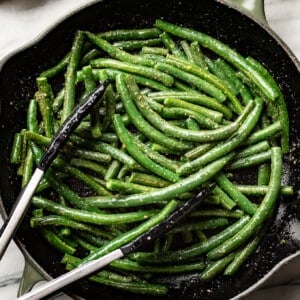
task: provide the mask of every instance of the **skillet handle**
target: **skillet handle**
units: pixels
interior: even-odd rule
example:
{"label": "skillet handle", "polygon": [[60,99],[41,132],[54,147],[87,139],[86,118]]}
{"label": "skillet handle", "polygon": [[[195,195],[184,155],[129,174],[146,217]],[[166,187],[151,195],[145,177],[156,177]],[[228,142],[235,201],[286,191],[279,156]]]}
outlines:
{"label": "skillet handle", "polygon": [[224,2],[225,2],[232,5],[232,6],[245,11],[249,13],[256,19],[268,26],[268,23],[266,19],[264,7],[264,0],[224,0]]}
{"label": "skillet handle", "polygon": [[[27,293],[38,286],[43,284],[47,281],[39,271],[25,258],[25,263],[22,276],[20,282],[17,297],[19,297]],[[65,294],[61,292],[55,296],[52,296],[51,299],[56,300],[69,300],[78,299],[76,298],[71,298]]]}
{"label": "skillet handle", "polygon": [[36,268],[34,268],[30,262],[29,263],[27,259],[25,259],[25,263],[21,280],[19,285],[18,296],[20,296],[26,293],[32,289],[34,285],[38,283],[39,282],[44,281],[46,280]]}

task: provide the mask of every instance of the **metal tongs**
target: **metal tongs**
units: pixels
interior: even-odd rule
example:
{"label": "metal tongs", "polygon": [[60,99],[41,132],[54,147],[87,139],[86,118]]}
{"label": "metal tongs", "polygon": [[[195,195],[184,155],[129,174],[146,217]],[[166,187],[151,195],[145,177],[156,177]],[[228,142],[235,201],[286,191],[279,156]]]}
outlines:
{"label": "metal tongs", "polygon": [[[66,273],[48,282],[18,298],[20,300],[37,300],[52,294],[66,286],[76,281],[94,273],[114,261],[152,242],[170,230],[175,225],[188,215],[209,195],[215,184],[210,184],[203,189],[194,197],[187,201],[162,222],[153,227],[147,232],[122,247],[111,252],[104,256],[79,266],[73,270]],[[60,128],[53,139],[49,147],[43,156],[31,179],[21,192],[18,197],[11,214],[1,229],[0,238],[0,259],[1,259],[9,243],[21,222],[30,204],[31,199],[36,189],[44,174],[57,155],[59,151],[66,142],[68,137],[90,111],[94,104],[101,99],[109,83],[106,81],[101,85],[92,93],[84,99],[84,102],[76,107],[73,112]]]}
{"label": "metal tongs", "polygon": [[46,283],[18,298],[20,300],[37,300],[52,294],[55,292],[72,283],[87,276],[92,274],[106,266],[115,260],[119,259],[132,252],[152,242],[167,232],[184,218],[190,214],[210,193],[216,184],[210,184],[199,192],[196,196],[190,199],[171,214],[162,222],[153,227],[147,232],[143,234],[129,243],[99,258],[79,266],[73,270],[66,273]]}
{"label": "metal tongs", "polygon": [[88,114],[96,102],[102,99],[102,97],[109,83],[107,80],[100,85],[77,106],[69,117],[65,121],[59,129],[53,139],[50,145],[44,154],[27,185],[22,190],[17,198],[14,206],[10,215],[4,223],[0,231],[0,260],[1,260],[9,244],[21,222],[29,207],[31,199],[43,176],[46,171],[58,154],[59,150],[64,146],[68,138],[80,123],[83,118],[88,115]]}

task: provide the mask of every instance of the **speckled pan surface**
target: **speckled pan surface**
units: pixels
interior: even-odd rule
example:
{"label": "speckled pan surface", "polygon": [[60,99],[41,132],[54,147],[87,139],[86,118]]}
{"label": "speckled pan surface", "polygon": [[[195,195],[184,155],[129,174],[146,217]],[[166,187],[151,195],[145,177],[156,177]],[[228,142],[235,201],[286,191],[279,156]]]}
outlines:
{"label": "speckled pan surface", "polygon": [[[17,193],[14,171],[9,167],[7,159],[13,133],[24,125],[26,104],[34,92],[34,77],[41,71],[56,62],[70,46],[76,29],[88,29],[94,31],[102,31],[115,28],[150,27],[156,18],[163,17],[169,21],[206,32],[216,37],[234,47],[243,55],[250,55],[260,60],[269,68],[281,85],[288,103],[290,114],[292,131],[291,138],[293,144],[291,156],[285,163],[285,180],[298,186],[296,181],[299,176],[299,151],[298,140],[300,125],[299,105],[295,100],[300,97],[300,78],[299,71],[294,63],[276,39],[258,25],[240,13],[214,1],[195,1],[125,1],[111,0],[96,4],[72,16],[47,34],[48,35],[35,45],[11,57],[4,65],[0,74],[1,126],[1,132],[5,134],[5,139],[1,139],[0,145],[1,153],[1,194],[5,208],[9,210]],[[297,237],[293,232],[298,225],[298,217],[299,211],[296,206],[296,199],[292,198],[282,202],[278,208],[276,219],[266,235],[259,250],[237,275],[231,279],[219,278],[209,284],[204,284],[199,281],[197,274],[193,274],[188,277],[177,277],[159,278],[163,281],[169,282],[171,287],[169,299],[227,299],[235,296],[247,289],[261,279],[277,264],[286,257],[296,252],[300,247]],[[27,249],[29,253],[40,266],[53,277],[64,271],[59,264],[59,255],[28,228],[26,219],[18,235],[19,244],[22,249]],[[99,294],[99,286],[85,281],[71,288],[71,292],[92,299],[93,295]],[[101,288],[101,299],[147,299],[147,297],[134,295],[106,288]]]}

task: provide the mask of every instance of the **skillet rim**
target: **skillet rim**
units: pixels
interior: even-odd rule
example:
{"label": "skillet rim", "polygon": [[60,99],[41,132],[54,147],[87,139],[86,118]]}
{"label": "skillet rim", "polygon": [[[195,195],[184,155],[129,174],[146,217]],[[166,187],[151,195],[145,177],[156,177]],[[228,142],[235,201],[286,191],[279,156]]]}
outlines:
{"label": "skillet rim", "polygon": [[[59,25],[63,23],[75,14],[79,13],[83,10],[106,0],[90,0],[89,3],[85,3],[80,5],[51,23],[34,37],[27,42],[4,55],[0,60],[0,75],[2,69],[8,61],[13,60],[14,56],[21,52],[21,51],[29,49],[44,38],[50,33]],[[260,20],[244,8],[234,4],[230,3],[225,0],[214,0],[215,2],[226,6],[240,13],[250,19],[262,28],[267,34],[273,38],[284,51],[296,67],[297,70],[300,74],[300,61],[282,38],[266,23]],[[236,300],[246,296],[252,292],[260,286],[284,265],[300,255],[300,248],[299,250],[283,259],[278,263],[258,281],[245,290],[230,299]],[[46,280],[51,280],[53,277],[48,274],[36,261],[29,253],[20,239],[16,239],[15,242],[25,258],[25,263],[30,263]],[[3,220],[7,219],[7,215],[4,207],[2,198],[0,193],[0,214]]]}

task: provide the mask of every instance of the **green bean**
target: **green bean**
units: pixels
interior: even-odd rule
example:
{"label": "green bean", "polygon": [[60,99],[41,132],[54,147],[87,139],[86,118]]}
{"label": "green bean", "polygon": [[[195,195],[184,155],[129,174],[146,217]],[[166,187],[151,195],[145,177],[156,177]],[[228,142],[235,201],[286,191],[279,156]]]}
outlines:
{"label": "green bean", "polygon": [[[136,82],[141,85],[151,88],[155,90],[164,91],[169,90],[169,88],[155,80],[152,80],[146,77],[137,75],[135,74],[129,73],[115,69],[111,68],[106,68],[105,71],[106,72],[109,79],[115,80],[116,75],[120,73],[127,74],[129,74],[134,77]],[[104,69],[93,69],[93,71],[94,77],[99,78],[100,75],[103,70]],[[82,71],[78,71],[77,74],[77,81],[79,81],[79,82],[83,80]]]}
{"label": "green bean", "polygon": [[[154,66],[154,62],[153,61],[137,55],[133,55],[111,44],[107,41],[103,39],[99,36],[95,34],[86,31],[86,35],[90,41],[102,50],[108,53],[110,57],[114,58],[127,63],[133,64],[137,64],[143,66]],[[94,62],[99,60],[93,60],[92,59],[91,64],[93,67]]]}
{"label": "green bean", "polygon": [[14,136],[13,144],[12,145],[12,149],[10,155],[10,163],[15,164],[19,164],[21,161],[21,156],[23,140],[23,135],[20,133],[16,133]]}
{"label": "green bean", "polygon": [[133,50],[140,49],[146,46],[155,46],[160,45],[162,41],[161,40],[160,38],[155,38],[157,39],[141,40],[136,40],[120,41],[113,43],[113,46],[117,47],[123,50]]}
{"label": "green bean", "polygon": [[259,165],[258,172],[258,177],[257,179],[258,185],[267,185],[269,181],[270,177],[270,165],[269,163],[265,163],[260,166]]}
{"label": "green bean", "polygon": [[95,48],[89,51],[84,55],[83,56],[81,59],[80,64],[82,66],[88,65],[90,61],[91,60],[95,58],[100,55],[100,53],[97,48],[96,50]]}
{"label": "green bean", "polygon": [[129,74],[134,77],[135,81],[139,84],[153,89],[155,90],[164,91],[169,90],[169,88],[163,84],[162,84],[155,80],[152,80],[146,77],[128,73],[117,70],[109,69],[107,69],[107,72],[110,77],[115,79],[116,75],[119,73]]}
{"label": "green bean", "polygon": [[[102,271],[98,273],[97,276],[100,276],[104,278],[108,278],[125,283],[128,282],[136,281],[140,281],[142,280],[138,280],[137,277],[135,277],[131,275],[125,277],[116,273],[114,273],[110,271],[104,270],[100,270]],[[81,262],[81,259],[71,255],[67,254],[66,253],[61,261],[61,263],[68,264],[70,264],[74,266],[79,266]],[[83,244],[85,248],[87,246],[91,248],[94,247],[86,242]],[[85,249],[88,250],[90,249]]]}
{"label": "green bean", "polygon": [[[112,277],[111,275],[103,277],[99,275],[103,272],[102,270],[102,272],[89,278],[92,281],[109,286],[111,286],[118,289],[128,291],[133,293],[142,294],[146,294],[156,296],[162,296],[167,294],[167,289],[165,286],[157,284],[150,283],[143,281],[142,283],[140,282],[122,282],[119,280],[115,280],[110,277]],[[67,270],[71,270],[75,268],[76,267],[75,265],[67,264],[66,267]]]}
{"label": "green bean", "polygon": [[202,232],[204,231],[198,230],[196,231],[195,232],[195,233],[199,241],[199,242],[203,242],[207,241],[207,236]]}
{"label": "green bean", "polygon": [[47,200],[41,197],[33,197],[33,204],[38,207],[46,210],[72,219],[73,220],[99,225],[118,224],[130,223],[144,220],[149,218],[154,215],[156,211],[142,211],[125,213],[113,214],[105,214],[82,210],[66,207],[49,200]]}
{"label": "green bean", "polygon": [[163,56],[168,54],[169,53],[168,49],[156,47],[151,47],[143,46],[141,50],[141,53],[144,54],[150,54],[159,55],[163,55]]}
{"label": "green bean", "polygon": [[[103,98],[105,105],[105,114],[103,117],[102,126],[101,124],[102,131],[105,131],[111,126],[112,122],[112,117],[115,112],[116,108],[116,96],[113,90],[113,89],[112,85],[109,85],[106,90],[103,97],[105,98]],[[108,78],[100,78],[100,81],[104,81]]]}
{"label": "green bean", "polygon": [[[102,132],[101,133],[101,128],[99,110],[99,105],[95,105],[94,109],[91,112],[91,130],[90,128],[93,137],[96,138],[100,137]],[[82,69],[84,80],[85,90],[85,94],[87,95],[91,93],[96,87],[96,84],[94,80],[91,66],[86,66]]]}
{"label": "green bean", "polygon": [[164,253],[162,252],[167,252],[170,248],[172,246],[174,235],[170,235],[172,234],[166,236],[161,248],[161,252]]}
{"label": "green bean", "polygon": [[158,203],[164,200],[166,201],[174,198],[183,193],[191,191],[195,188],[206,182],[211,178],[215,176],[233,156],[233,154],[229,154],[213,162],[192,175],[188,177],[183,179],[179,182],[175,183],[163,188],[149,192],[141,194],[134,195],[130,195],[122,198],[110,197],[105,199],[101,198],[93,198],[91,199],[85,198],[84,203],[90,206],[91,205],[99,207],[125,207],[138,206],[145,205],[153,203]]}
{"label": "green bean", "polygon": [[225,169],[228,170],[236,170],[250,167],[260,165],[270,160],[271,158],[271,151],[269,150],[263,152],[247,156],[248,157],[245,157],[234,160],[227,165]]}
{"label": "green bean", "polygon": [[235,156],[235,159],[243,158],[248,156],[262,152],[270,149],[269,143],[267,141],[263,141],[258,143],[244,148],[238,151]]}
{"label": "green bean", "polygon": [[182,52],[177,46],[175,42],[173,40],[170,35],[165,32],[164,32],[160,34],[160,38],[166,48],[175,56],[182,58],[184,58],[184,54]]}
{"label": "green bean", "polygon": [[[211,84],[217,88],[220,91],[229,99],[233,106],[235,111],[239,114],[242,110],[242,106],[239,101],[229,88],[227,85],[227,82],[210,73],[206,70],[200,67],[195,64],[184,61],[169,55],[168,54],[166,62],[169,63],[182,70],[192,74],[201,78],[205,81]],[[221,102],[225,101],[224,100],[224,96],[223,98],[219,97],[216,97],[216,95],[211,95]]]}
{"label": "green bean", "polygon": [[75,36],[71,51],[70,57],[66,72],[64,90],[65,88],[64,97],[64,102],[62,114],[61,119],[62,124],[71,113],[74,107],[75,101],[75,91],[76,73],[78,66],[84,40],[84,32],[78,31]]}
{"label": "green bean", "polygon": [[89,160],[96,161],[102,163],[109,163],[111,160],[111,156],[107,154],[100,153],[100,152],[84,150],[82,149],[77,149],[72,152],[72,154],[76,157],[81,158]]}
{"label": "green bean", "polygon": [[46,94],[45,93],[37,92],[36,91],[35,98],[39,105],[39,109],[42,116],[43,121],[43,125],[46,137],[52,137],[54,130],[53,124],[53,120],[52,107],[48,98]]}
{"label": "green bean", "polygon": [[[64,228],[61,228],[59,232],[59,236],[64,238],[64,239],[69,236],[71,235],[71,229],[66,227],[62,227]],[[73,240],[67,238],[65,241],[69,244],[71,244],[71,246],[76,247],[77,245],[77,243],[75,242],[73,242]]]}
{"label": "green bean", "polygon": [[277,103],[279,110],[279,118],[282,128],[282,133],[281,142],[283,154],[286,154],[289,150],[289,119],[288,115],[287,106],[281,91],[280,88],[272,76],[269,72],[264,66],[254,59],[250,57],[245,58],[256,70],[264,75],[266,79],[273,88],[278,91],[279,95],[279,97]]}
{"label": "green bean", "polygon": [[104,177],[105,182],[106,181],[110,179],[116,178],[116,177],[119,172],[121,167],[121,163],[119,161],[115,160],[113,160],[109,166]]}
{"label": "green bean", "polygon": [[103,229],[99,229],[96,227],[75,221],[69,218],[62,216],[52,215],[48,215],[46,216],[38,217],[34,217],[30,219],[30,224],[32,228],[38,227],[53,226],[51,227],[63,226],[68,228],[72,228],[76,230],[81,231],[87,232],[98,236],[103,234]]}
{"label": "green bean", "polygon": [[104,177],[104,176],[106,172],[106,168],[103,166],[99,164],[88,160],[82,159],[72,158],[70,162],[71,164],[72,165],[92,171]]}
{"label": "green bean", "polygon": [[31,148],[32,147],[28,147],[26,157],[24,162],[22,178],[22,187],[23,187],[29,182],[33,172],[34,162],[33,154]]}
{"label": "green bean", "polygon": [[108,132],[104,132],[99,139],[99,140],[110,143],[116,143],[118,142],[118,138],[116,134],[111,132],[112,133]]}
{"label": "green bean", "polygon": [[206,144],[201,144],[193,149],[185,153],[184,156],[186,158],[189,160],[192,160],[202,155],[214,147],[216,143],[204,143]]}
{"label": "green bean", "polygon": [[188,272],[203,270],[205,267],[205,263],[202,261],[184,264],[160,266],[140,264],[136,262],[126,258],[125,258],[121,260],[120,259],[113,262],[109,265],[114,268],[136,272],[144,272],[142,273],[148,272],[153,273],[168,274],[172,274]]}
{"label": "green bean", "polygon": [[[27,155],[27,145],[31,143],[29,142],[28,142],[26,138],[23,138],[22,140],[22,144],[20,156],[20,163],[17,170],[17,175],[22,176],[23,176],[24,167],[25,161],[25,159]],[[25,130],[21,130],[21,134],[23,135],[24,131]],[[31,145],[30,146],[31,148]]]}
{"label": "green bean", "polygon": [[53,102],[52,106],[54,114],[55,113],[59,112],[59,111],[63,104],[64,98],[64,88],[62,88],[58,93],[54,99]]}
{"label": "green bean", "polygon": [[42,146],[49,146],[51,142],[51,138],[49,137],[44,136],[34,132],[30,131],[24,131],[22,134],[26,140],[27,139],[28,141],[32,141]]}
{"label": "green bean", "polygon": [[128,155],[124,152],[117,148],[109,144],[103,142],[97,141],[87,141],[78,137],[78,136],[73,135],[69,138],[73,143],[79,146],[84,146],[89,149],[94,151],[98,151],[102,153],[110,155],[113,158],[127,165],[128,165],[128,167],[132,168],[136,166],[136,162]]}
{"label": "green bean", "polygon": [[[190,117],[197,121],[197,122],[201,127],[211,129],[215,129],[219,127],[219,124],[218,124],[209,118],[206,117],[202,115],[198,112],[188,109],[180,107],[163,107],[160,113],[164,118],[183,118]],[[172,101],[174,100],[173,98]]]}
{"label": "green bean", "polygon": [[205,107],[187,102],[179,99],[173,98],[167,98],[163,101],[165,105],[170,107],[174,106],[188,109],[199,113],[206,117],[211,119],[215,122],[220,123],[223,117],[223,114],[217,111],[212,110]]}
{"label": "green bean", "polygon": [[158,177],[153,175],[135,172],[132,172],[128,180],[129,182],[142,185],[151,187],[158,188],[164,187],[170,185],[171,183]]}
{"label": "green bean", "polygon": [[258,97],[256,100],[256,104],[254,108],[247,117],[246,119],[240,127],[236,132],[233,137],[226,141],[220,143],[206,153],[194,160],[186,163],[181,166],[177,171],[178,174],[181,175],[187,174],[212,161],[223,155],[232,151],[238,146],[246,139],[257,123],[259,119],[262,110],[263,104],[261,100]]}
{"label": "green bean", "polygon": [[92,251],[96,249],[96,247],[90,244],[84,239],[79,236],[75,235],[73,235],[72,238],[77,242],[79,246],[88,251]]}
{"label": "green bean", "polygon": [[260,225],[264,222],[273,206],[277,198],[280,191],[281,176],[282,170],[282,164],[281,151],[279,147],[271,147],[272,154],[271,159],[271,175],[268,190],[262,202],[251,219],[240,232],[239,235],[234,236],[225,242],[220,246],[214,249],[207,254],[210,259],[216,259],[222,257],[228,253],[235,250],[250,238]]}
{"label": "green bean", "polygon": [[163,119],[154,111],[151,108],[145,99],[143,95],[141,95],[137,86],[132,78],[128,77],[125,80],[128,90],[129,90],[136,105],[140,110],[144,117],[148,119],[156,128],[164,132],[170,136],[173,136],[184,140],[202,142],[206,142],[207,140],[212,141],[215,139],[220,139],[225,138],[229,136],[238,128],[242,118],[237,122],[235,128],[234,126],[223,128],[213,130],[205,131],[195,131],[183,129],[176,126],[171,125]]}
{"label": "green bean", "polygon": [[201,50],[197,41],[193,42],[192,42],[190,46],[191,50],[191,53],[193,58],[193,62],[200,67],[204,69],[207,69],[207,66],[204,59],[204,56]]}
{"label": "green bean", "polygon": [[155,28],[146,28],[144,29],[122,29],[109,31],[97,34],[100,36],[100,37],[108,41],[139,40],[155,38],[158,38],[161,32],[159,29]]}
{"label": "green bean", "polygon": [[155,69],[133,63],[125,62],[121,62],[117,60],[106,58],[100,58],[91,61],[91,66],[93,67],[100,68],[111,68],[143,76],[159,82],[167,86],[171,86],[174,82],[173,77],[167,74]]}
{"label": "green bean", "polygon": [[48,137],[52,137],[54,133],[54,121],[52,105],[53,105],[54,97],[51,85],[48,82],[47,78],[45,77],[37,77],[36,82],[38,87],[38,91],[35,95],[38,102],[43,121],[43,126],[45,131],[45,135]]}
{"label": "green bean", "polygon": [[27,128],[29,131],[36,132],[38,131],[38,125],[37,110],[37,106],[38,104],[36,100],[35,99],[31,99],[28,106],[27,117]]}
{"label": "green bean", "polygon": [[[170,120],[168,121],[167,122],[167,123],[173,126],[179,127],[184,129],[188,129],[187,128],[186,120]],[[193,120],[197,126],[199,125]]]}
{"label": "green bean", "polygon": [[70,59],[71,54],[69,53],[65,55],[60,62],[45,71],[44,71],[38,76],[42,77],[51,78],[61,73],[66,69]]}
{"label": "green bean", "polygon": [[230,254],[224,258],[220,259],[209,264],[207,268],[201,273],[201,279],[205,281],[209,281],[211,280],[217,275],[222,272],[223,272],[224,268],[225,268],[234,260],[236,253],[232,253]]}
{"label": "green bean", "polygon": [[96,176],[89,174],[85,173],[86,175],[87,176],[92,179],[98,183],[102,186],[105,186],[106,183],[104,179],[102,179],[97,176]]}
{"label": "green bean", "polygon": [[129,169],[125,164],[120,170],[117,176],[117,180],[118,179],[120,180],[124,178],[129,170]]}
{"label": "green bean", "polygon": [[199,131],[200,129],[200,128],[198,124],[193,118],[189,117],[186,120],[186,125],[188,130],[195,131]]}
{"label": "green bean", "polygon": [[188,231],[188,232],[196,230],[203,230],[214,229],[222,227],[226,227],[229,223],[227,219],[225,218],[213,218],[215,219],[211,219],[202,221],[196,221],[185,223],[183,223],[177,226],[170,229],[167,234],[173,234]]}
{"label": "green bean", "polygon": [[112,194],[107,190],[100,184],[93,179],[88,176],[87,174],[76,168],[68,164],[64,164],[64,165],[60,167],[60,170],[65,172],[84,182],[89,187],[100,195],[106,195],[108,196]]}
{"label": "green bean", "polygon": [[[27,155],[27,147],[28,143],[30,146],[30,142],[28,142],[26,138],[23,138],[22,141],[22,145],[20,151],[21,149],[20,156],[20,162],[17,171],[17,175],[22,176],[23,176],[23,172],[25,161],[25,159]],[[20,133],[22,134],[20,135],[24,135],[25,130],[23,128]]]}
{"label": "green bean", "polygon": [[233,183],[231,183],[229,179],[222,173],[220,173],[215,179],[219,186],[235,201],[240,208],[248,214],[253,216],[257,209],[255,204],[252,203],[247,197],[237,190],[237,189]]}
{"label": "green bean", "polygon": [[129,134],[124,125],[120,116],[116,114],[113,119],[115,129],[120,139],[125,146],[127,150],[136,161],[144,167],[152,172],[157,175],[169,181],[174,182],[179,181],[179,177],[173,172],[161,166],[153,161],[139,149],[138,145],[134,141]]}
{"label": "green bean", "polygon": [[169,33],[184,39],[192,41],[197,41],[201,45],[205,47],[214,52],[228,61],[232,64],[237,68],[243,72],[260,88],[267,98],[271,100],[275,100],[278,96],[278,91],[272,87],[264,76],[254,68],[252,66],[247,60],[228,46],[216,39],[210,36],[200,32],[190,29],[178,26],[167,22],[162,20],[156,20],[156,27]]}
{"label": "green bean", "polygon": [[[91,277],[89,279],[96,282],[124,290],[130,291],[136,293],[155,295],[162,295],[166,294],[167,290],[164,286],[156,284],[149,283],[143,280],[138,277],[131,274],[125,273],[126,277],[109,271],[103,270],[102,271]],[[76,257],[72,256],[66,253],[63,258],[61,262],[66,264],[66,269],[70,270],[78,266],[82,263],[82,260]]]}
{"label": "green bean", "polygon": [[53,91],[51,86],[48,82],[47,78],[45,77],[41,77],[36,78],[37,88],[38,86],[38,91],[45,94],[48,102],[50,103],[48,104],[51,110],[51,105],[54,99],[54,96]]}
{"label": "green bean", "polygon": [[202,105],[220,112],[224,114],[224,115],[227,119],[231,119],[232,118],[232,114],[230,110],[224,105],[217,100],[200,93],[195,92],[191,92],[169,91],[163,91],[161,92],[153,92],[148,94],[148,97],[152,98],[152,99],[160,101],[165,99],[166,98],[172,98],[184,100],[188,102],[191,102],[195,104]]}
{"label": "green bean", "polygon": [[47,240],[49,244],[63,253],[74,254],[76,251],[76,249],[65,242],[56,234],[51,230],[45,228],[41,228],[40,231],[43,237]]}
{"label": "green bean", "polygon": [[251,92],[247,86],[243,84],[243,86],[240,91],[240,94],[242,98],[243,103],[246,105],[247,105],[249,101],[253,99],[253,96]]}
{"label": "green bean", "polygon": [[190,148],[190,145],[186,143],[180,141],[166,136],[157,130],[153,127],[147,122],[145,120],[138,111],[135,106],[131,98],[131,96],[126,86],[124,79],[125,75],[119,74],[116,79],[116,86],[119,94],[121,98],[127,113],[130,119],[135,126],[139,131],[155,141],[170,148],[179,149],[177,150],[182,150]]}
{"label": "green bean", "polygon": [[146,186],[138,184],[126,182],[119,180],[111,179],[106,182],[106,184],[107,188],[112,191],[115,191],[120,192],[123,194],[131,194],[142,193],[146,192],[151,191],[155,188],[147,186]]}
{"label": "green bean", "polygon": [[224,71],[222,67],[218,64],[218,61],[214,61],[210,59],[207,57],[205,57],[205,62],[211,72],[212,73],[222,81],[225,86],[229,89],[232,94],[236,96],[239,92],[239,91],[232,81],[231,80]]}
{"label": "green bean", "polygon": [[97,236],[90,234],[86,232],[77,232],[77,236],[78,235],[86,240],[93,245],[97,247],[100,247],[104,245],[107,241],[107,240],[99,236]]}
{"label": "green bean", "polygon": [[136,227],[131,229],[128,231],[113,239],[103,246],[83,259],[83,263],[93,260],[102,256],[114,250],[131,241],[150,229],[157,224],[161,222],[175,209],[177,205],[176,201],[172,200],[158,213],[154,215],[148,220],[142,223]]}
{"label": "green bean", "polygon": [[60,195],[69,202],[80,208],[93,211],[97,210],[86,203],[72,190],[65,184],[60,180],[57,180],[50,168],[50,171],[49,169],[45,175],[44,175],[47,180],[53,189]]}
{"label": "green bean", "polygon": [[240,95],[242,96],[243,102],[247,104],[249,100],[251,100],[252,99],[251,94],[249,90],[247,90],[246,86],[243,84],[237,76],[235,70],[227,63],[223,60],[219,58],[218,58],[216,62],[219,67],[223,69],[223,70],[227,76],[229,78],[239,91]]}
{"label": "green bean", "polygon": [[[268,186],[266,185],[236,185],[236,187],[241,193],[252,196],[264,196],[268,191]],[[286,196],[291,196],[294,194],[293,187],[291,186],[281,186],[280,190],[280,194]]]}
{"label": "green bean", "polygon": [[174,160],[172,160],[161,154],[153,150],[149,147],[140,141],[136,136],[132,135],[132,137],[138,146],[149,158],[168,169],[172,171],[176,171],[176,170],[180,165],[180,163],[178,161]]}
{"label": "green bean", "polygon": [[151,148],[152,150],[157,152],[159,153],[163,153],[165,155],[175,155],[180,156],[182,152],[177,150],[174,150],[159,144],[155,143],[150,143]]}
{"label": "green bean", "polygon": [[240,219],[233,224],[229,226],[219,233],[208,238],[206,241],[198,243],[186,248],[174,251],[169,251],[164,253],[156,254],[151,253],[147,252],[136,252],[129,255],[130,259],[132,259],[141,262],[162,263],[182,262],[194,257],[199,256],[213,249],[240,231],[250,219],[248,215]]}
{"label": "green bean", "polygon": [[157,62],[155,66],[156,69],[160,71],[164,72],[177,78],[194,86],[198,89],[203,91],[222,102],[226,99],[226,96],[218,89],[213,85],[197,76],[191,74],[187,72],[183,71],[176,67],[170,64],[161,62]]}
{"label": "green bean", "polygon": [[280,121],[277,121],[272,124],[271,125],[264,128],[255,132],[248,137],[244,144],[249,145],[256,143],[269,138],[273,136],[277,133],[281,131],[281,125]]}
{"label": "green bean", "polygon": [[[155,62],[163,61],[164,60],[164,56],[161,54],[155,54],[141,53],[140,55]],[[166,50],[165,48],[162,49]],[[168,50],[167,51],[168,53]]]}
{"label": "green bean", "polygon": [[208,209],[202,209],[198,211],[194,211],[190,216],[193,217],[214,217],[233,218],[240,218],[244,216],[244,213],[241,211],[240,210],[230,211],[223,209],[214,209],[212,210]]}
{"label": "green bean", "polygon": [[[47,137],[32,131],[27,131],[27,130],[21,133],[24,136],[25,140],[31,141],[39,145],[44,146],[49,146],[51,142],[52,139],[49,137]],[[71,149],[73,145],[69,142],[66,142],[66,149],[70,148]]]}
{"label": "green bean", "polygon": [[[182,40],[184,41],[180,41],[180,44],[188,61],[194,63],[194,59],[189,45],[187,42],[188,41]],[[168,54],[167,52],[166,54]]]}
{"label": "green bean", "polygon": [[241,266],[249,257],[256,249],[262,238],[262,234],[258,234],[255,238],[246,245],[245,248],[239,251],[238,252],[235,256],[234,260],[228,265],[224,272],[224,275],[228,275],[230,276],[234,275]]}
{"label": "green bean", "polygon": [[[239,71],[237,73],[236,71],[236,76],[242,81],[244,85],[248,87],[251,91],[251,92],[254,96],[258,96],[262,98],[266,104],[268,108],[270,115],[274,117],[276,113],[276,117],[277,117],[279,113],[277,109],[276,102],[274,101],[269,101],[267,97],[264,94],[243,72]],[[271,108],[272,112],[270,113],[269,109],[270,110]]]}
{"label": "green bean", "polygon": [[[161,124],[164,125],[164,131],[169,134],[175,134],[182,139],[186,139],[187,140],[207,143],[208,142],[213,142],[219,140],[225,139],[232,135],[240,126],[250,112],[251,107],[253,103],[251,103],[244,110],[242,114],[236,119],[236,121],[225,126],[210,130],[205,130],[195,131],[180,129],[175,128],[176,132],[174,133],[175,130],[169,126],[165,125],[162,120]],[[183,103],[175,99],[166,99],[165,102],[168,106],[172,104],[179,105]],[[154,114],[151,114],[151,118],[153,118]],[[142,101],[140,99],[140,104]],[[186,136],[183,135],[184,132]]]}
{"label": "green bean", "polygon": [[214,190],[213,192],[215,196],[219,199],[220,203],[220,205],[224,207],[227,210],[232,210],[236,205],[235,201],[232,200],[221,188],[217,185]]}
{"label": "green bean", "polygon": [[176,89],[180,91],[192,92],[194,91],[194,87],[193,89],[192,87],[187,85],[180,81],[176,79],[174,80],[174,84],[173,84]]}

